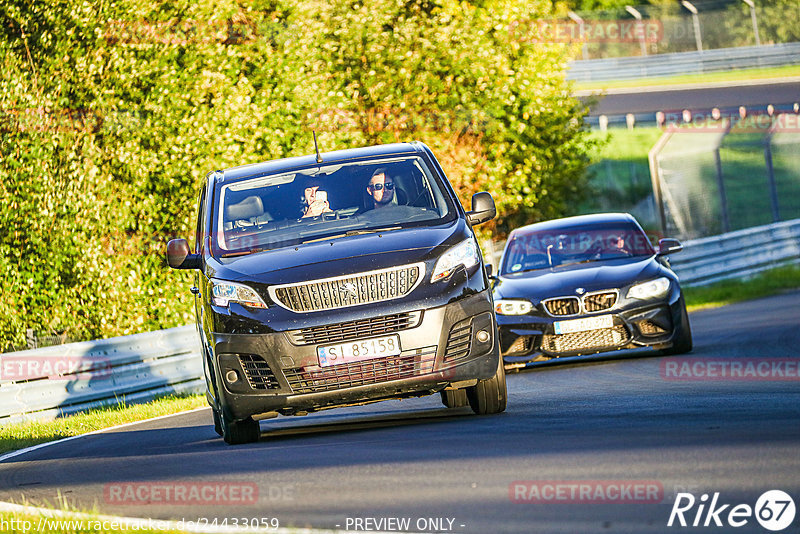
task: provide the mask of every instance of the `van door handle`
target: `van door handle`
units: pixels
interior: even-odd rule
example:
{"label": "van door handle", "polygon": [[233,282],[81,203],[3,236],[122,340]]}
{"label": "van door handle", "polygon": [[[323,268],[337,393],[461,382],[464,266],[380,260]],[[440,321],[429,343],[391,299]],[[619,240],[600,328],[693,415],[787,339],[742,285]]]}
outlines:
{"label": "van door handle", "polygon": [[199,288],[193,286],[193,287],[190,288],[190,292],[194,295],[196,296],[200,296],[200,292]]}

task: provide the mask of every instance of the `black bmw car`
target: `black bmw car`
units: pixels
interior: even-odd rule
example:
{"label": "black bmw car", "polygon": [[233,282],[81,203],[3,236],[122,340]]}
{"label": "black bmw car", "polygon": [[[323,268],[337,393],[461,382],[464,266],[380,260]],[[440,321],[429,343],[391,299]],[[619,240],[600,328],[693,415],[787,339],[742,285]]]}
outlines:
{"label": "black bmw car", "polygon": [[493,287],[494,302],[500,334],[501,353],[507,368],[522,367],[531,362],[558,358],[583,356],[622,349],[651,347],[667,354],[685,353],[692,349],[692,337],[684,300],[676,274],[671,270],[666,255],[681,251],[681,244],[675,239],[661,239],[656,251],[636,220],[630,214],[611,213],[572,217],[539,223],[514,230],[508,238]]}

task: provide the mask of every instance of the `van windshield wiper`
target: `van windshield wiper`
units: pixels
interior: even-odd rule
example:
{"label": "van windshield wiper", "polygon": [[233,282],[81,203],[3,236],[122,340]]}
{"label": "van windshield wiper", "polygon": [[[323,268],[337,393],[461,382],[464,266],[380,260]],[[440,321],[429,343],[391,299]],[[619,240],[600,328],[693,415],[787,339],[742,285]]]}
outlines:
{"label": "van windshield wiper", "polygon": [[402,228],[399,226],[392,227],[373,229],[351,230],[344,233],[302,241],[302,244],[312,243],[316,242],[336,239],[344,237],[384,232],[396,230]]}
{"label": "van windshield wiper", "polygon": [[255,248],[247,249],[223,254],[219,257],[224,258],[242,256],[265,251],[268,249],[261,247],[263,248]]}

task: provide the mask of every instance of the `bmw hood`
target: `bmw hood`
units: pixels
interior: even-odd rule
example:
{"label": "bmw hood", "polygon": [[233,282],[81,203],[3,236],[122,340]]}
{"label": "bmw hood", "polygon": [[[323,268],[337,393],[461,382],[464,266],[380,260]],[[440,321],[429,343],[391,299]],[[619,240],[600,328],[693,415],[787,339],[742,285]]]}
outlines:
{"label": "bmw hood", "polygon": [[657,262],[654,256],[642,258],[628,258],[562,266],[551,269],[541,269],[526,272],[503,274],[494,287],[494,298],[520,298],[540,300],[552,297],[576,294],[576,288],[582,288],[587,292],[620,288],[662,276],[675,277]]}

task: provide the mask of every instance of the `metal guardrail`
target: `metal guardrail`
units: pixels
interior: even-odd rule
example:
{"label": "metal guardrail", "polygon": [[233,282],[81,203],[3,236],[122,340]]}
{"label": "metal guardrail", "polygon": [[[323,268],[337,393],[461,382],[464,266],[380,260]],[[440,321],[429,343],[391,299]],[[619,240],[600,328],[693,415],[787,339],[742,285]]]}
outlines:
{"label": "metal guardrail", "polygon": [[684,242],[684,251],[670,257],[672,267],[680,278],[682,285],[689,286],[700,286],[726,279],[747,277],[768,269],[783,265],[800,264],[800,219],[782,222],[730,232],[721,235],[697,239]]}
{"label": "metal guardrail", "polygon": [[53,418],[87,409],[116,404],[123,400],[127,402],[145,402],[159,395],[201,392],[205,387],[198,334],[194,325],[102,340],[74,343],[38,349],[0,354],[0,424],[35,418]]}
{"label": "metal guardrail", "polygon": [[[123,399],[127,402],[143,402],[163,394],[201,392],[205,389],[200,343],[194,325],[103,340],[75,343],[32,350],[0,354],[0,424],[35,418],[52,418],[92,408],[115,404]],[[800,263],[800,219],[796,219],[684,242],[684,251],[670,257],[674,269],[685,286],[703,285],[720,280],[748,276],[776,266]],[[489,257],[496,267],[499,263],[502,250],[495,244],[494,253]]]}
{"label": "metal guardrail", "polygon": [[[793,220],[740,230],[720,235],[692,240],[683,241],[683,251],[669,257],[672,268],[678,274],[682,286],[700,286],[727,279],[748,277],[765,270],[785,265],[800,264],[800,219]],[[493,265],[496,273],[500,262],[504,244],[495,243],[493,254],[487,257]]]}
{"label": "metal guardrail", "polygon": [[582,82],[617,80],[714,72],[746,68],[759,68],[800,64],[800,43],[781,44],[719,49],[697,52],[684,52],[642,57],[614,58],[589,60],[577,60],[570,62],[567,77],[571,80]]}

